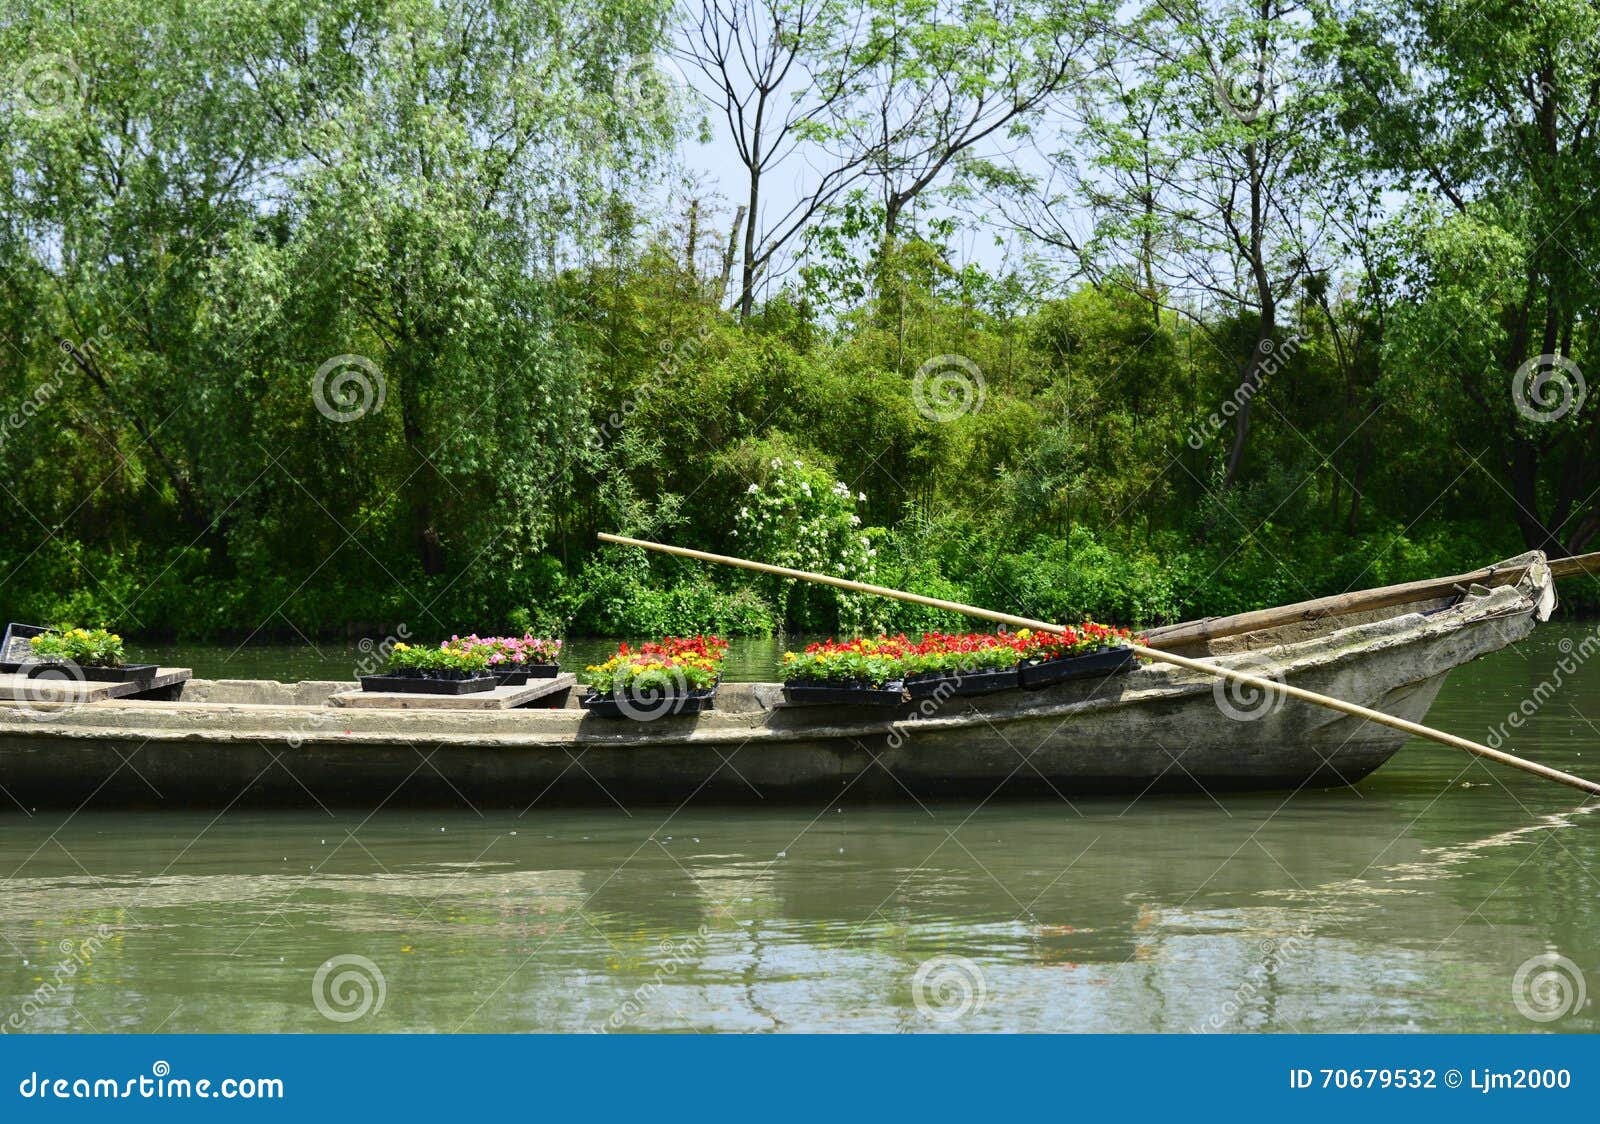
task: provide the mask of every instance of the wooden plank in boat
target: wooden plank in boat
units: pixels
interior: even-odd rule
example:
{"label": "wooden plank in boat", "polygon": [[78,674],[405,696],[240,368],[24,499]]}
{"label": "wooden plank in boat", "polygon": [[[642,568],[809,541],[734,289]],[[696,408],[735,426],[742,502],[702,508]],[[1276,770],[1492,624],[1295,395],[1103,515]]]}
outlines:
{"label": "wooden plank in boat", "polygon": [[191,679],[191,669],[160,667],[152,678],[125,682],[76,681],[54,677],[32,680],[22,673],[0,674],[0,700],[16,702],[49,702],[58,701],[75,704],[89,703],[130,696],[174,686]]}
{"label": "wooden plank in boat", "polygon": [[570,691],[576,682],[576,676],[569,672],[551,678],[531,679],[524,685],[499,687],[492,690],[458,695],[436,695],[406,692],[370,692],[357,689],[334,693],[329,700],[330,705],[355,708],[390,708],[424,710],[498,710],[518,707],[548,696]]}

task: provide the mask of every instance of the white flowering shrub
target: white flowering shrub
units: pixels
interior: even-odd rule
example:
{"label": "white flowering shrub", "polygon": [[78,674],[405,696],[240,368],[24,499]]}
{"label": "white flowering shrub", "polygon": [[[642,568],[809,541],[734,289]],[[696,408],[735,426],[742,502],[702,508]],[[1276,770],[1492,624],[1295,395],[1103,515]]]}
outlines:
{"label": "white flowering shrub", "polygon": [[[772,564],[869,582],[873,580],[875,551],[863,529],[858,509],[865,506],[865,493],[856,493],[826,470],[806,465],[803,460],[771,458],[765,480],[749,484],[736,515],[734,533],[745,556]],[[851,630],[871,624],[868,598],[829,587],[770,577],[770,600],[780,611],[783,620],[804,630]]]}

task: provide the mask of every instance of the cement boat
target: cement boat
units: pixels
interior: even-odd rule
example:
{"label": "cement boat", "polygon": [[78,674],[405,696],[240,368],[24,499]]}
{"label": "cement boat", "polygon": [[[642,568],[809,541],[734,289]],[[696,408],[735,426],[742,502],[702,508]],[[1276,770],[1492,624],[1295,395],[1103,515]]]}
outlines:
{"label": "cement boat", "polygon": [[[460,805],[526,808],[549,803],[676,803],[691,799],[752,803],[804,799],[973,799],[1322,787],[1354,784],[1392,757],[1407,736],[1382,725],[1151,662],[1122,674],[1029,691],[923,700],[896,708],[785,705],[778,683],[723,684],[712,711],[639,723],[591,716],[569,698],[496,711],[354,708],[336,704],[352,683],[189,680],[135,697],[56,705],[0,701],[0,806]],[[1450,669],[1524,638],[1555,606],[1553,576],[1542,555],[1534,552],[1477,572],[1155,630],[1149,645],[1236,667],[1410,719],[1422,721]]]}

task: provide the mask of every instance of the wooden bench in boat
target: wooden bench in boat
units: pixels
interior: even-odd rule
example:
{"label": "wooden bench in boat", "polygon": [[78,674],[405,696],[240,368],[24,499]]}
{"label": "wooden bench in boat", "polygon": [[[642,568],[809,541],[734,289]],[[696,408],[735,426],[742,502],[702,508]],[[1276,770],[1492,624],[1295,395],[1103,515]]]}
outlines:
{"label": "wooden bench in boat", "polygon": [[328,705],[351,708],[384,708],[422,710],[500,710],[521,707],[544,700],[543,705],[558,707],[564,704],[566,697],[576,682],[576,675],[564,673],[550,678],[530,679],[523,685],[498,687],[492,690],[458,695],[429,694],[417,692],[371,692],[358,689],[338,692],[330,696]]}
{"label": "wooden bench in boat", "polygon": [[24,673],[0,673],[0,700],[14,702],[51,702],[82,704],[163,692],[170,694],[191,678],[191,669],[160,667],[152,678],[122,682],[80,681],[66,678],[46,677],[31,679]]}

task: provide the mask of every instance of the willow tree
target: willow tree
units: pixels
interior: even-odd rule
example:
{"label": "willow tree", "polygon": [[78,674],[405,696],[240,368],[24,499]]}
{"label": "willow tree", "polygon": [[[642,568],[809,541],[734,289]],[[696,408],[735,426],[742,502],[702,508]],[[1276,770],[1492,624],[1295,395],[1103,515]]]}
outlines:
{"label": "willow tree", "polygon": [[100,344],[76,375],[89,421],[126,450],[120,469],[155,481],[160,505],[179,511],[243,566],[293,558],[302,576],[357,566],[396,586],[394,612],[427,613],[427,597],[405,598],[414,575],[458,578],[480,560],[502,575],[549,534],[551,504],[583,446],[582,365],[565,325],[592,310],[560,307],[553,276],[601,243],[612,217],[640,193],[675,136],[679,108],[660,72],[666,5],[645,0],[295,0],[265,6],[247,0],[34,0],[10,7],[0,29],[8,58],[36,56],[65,76],[70,105],[48,111],[7,99],[5,208],[21,216],[20,261],[54,298],[36,311],[39,331]]}

